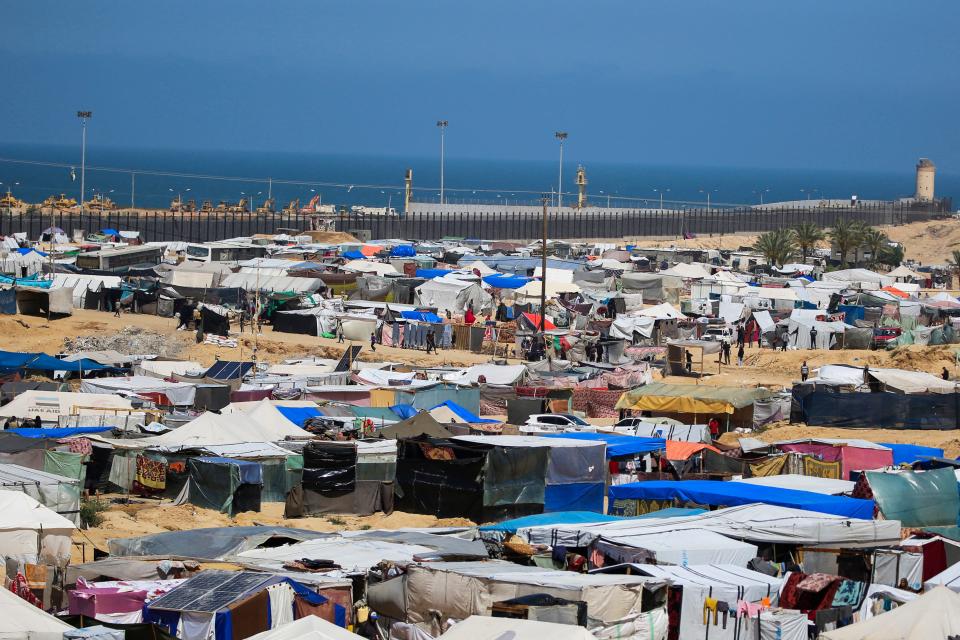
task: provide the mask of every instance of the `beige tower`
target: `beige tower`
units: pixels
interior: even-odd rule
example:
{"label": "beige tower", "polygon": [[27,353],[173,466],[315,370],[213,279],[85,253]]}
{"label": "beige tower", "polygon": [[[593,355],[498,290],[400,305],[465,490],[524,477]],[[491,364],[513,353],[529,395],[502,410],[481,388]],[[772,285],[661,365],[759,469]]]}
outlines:
{"label": "beige tower", "polygon": [[934,163],[930,160],[926,158],[921,158],[916,165],[916,188],[915,199],[922,202],[933,202],[935,195],[934,187],[935,185],[935,175],[936,169]]}
{"label": "beige tower", "polygon": [[413,172],[411,168],[406,169],[404,183],[405,181],[404,204],[404,213],[407,213],[413,198]]}
{"label": "beige tower", "polygon": [[577,206],[579,210],[585,207],[587,203],[587,197],[586,190],[587,182],[585,169],[582,165],[577,167],[576,182],[578,186],[578,199]]}

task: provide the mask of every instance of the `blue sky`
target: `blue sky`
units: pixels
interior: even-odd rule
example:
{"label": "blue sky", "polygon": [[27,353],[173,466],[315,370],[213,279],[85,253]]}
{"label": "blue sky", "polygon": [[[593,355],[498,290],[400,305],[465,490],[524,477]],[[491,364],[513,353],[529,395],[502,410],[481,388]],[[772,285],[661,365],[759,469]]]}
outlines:
{"label": "blue sky", "polygon": [[920,156],[930,156],[943,171],[959,172],[960,136],[955,121],[960,95],[960,40],[955,36],[960,4],[954,0],[805,0],[797,3],[772,0],[580,0],[487,0],[483,2],[367,0],[322,1],[166,0],[162,2],[25,0],[0,3],[0,55],[5,97],[0,103],[0,142],[62,144],[77,139],[76,109],[94,110],[91,133],[101,145],[152,148],[306,151],[422,157],[437,153],[436,119],[447,118],[449,157],[538,159],[555,155],[554,130],[568,129],[571,158],[656,165],[786,167],[884,170],[908,167]]}

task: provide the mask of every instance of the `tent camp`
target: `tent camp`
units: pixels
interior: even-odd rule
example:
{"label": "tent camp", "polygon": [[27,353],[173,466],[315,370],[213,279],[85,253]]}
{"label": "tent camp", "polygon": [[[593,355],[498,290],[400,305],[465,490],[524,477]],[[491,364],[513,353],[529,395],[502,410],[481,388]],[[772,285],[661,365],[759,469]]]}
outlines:
{"label": "tent camp", "polygon": [[72,392],[28,390],[21,393],[9,403],[0,408],[0,417],[33,418],[39,415],[43,420],[56,421],[63,415],[92,415],[113,414],[130,410],[133,406],[128,398],[106,393],[76,393]]}
{"label": "tent camp", "polygon": [[54,511],[70,520],[77,525],[81,524],[79,514],[82,489],[81,480],[14,464],[0,464],[0,490],[23,492]]}
{"label": "tent camp", "polygon": [[825,640],[926,640],[936,638],[949,638],[960,634],[960,595],[944,587],[937,587],[923,595],[892,610],[864,621],[835,630],[825,632],[819,637]]}
{"label": "tent camp", "polygon": [[419,306],[435,308],[440,312],[463,313],[469,306],[478,314],[481,310],[489,308],[492,298],[479,284],[446,275],[429,280],[415,289],[416,294],[415,303]]}

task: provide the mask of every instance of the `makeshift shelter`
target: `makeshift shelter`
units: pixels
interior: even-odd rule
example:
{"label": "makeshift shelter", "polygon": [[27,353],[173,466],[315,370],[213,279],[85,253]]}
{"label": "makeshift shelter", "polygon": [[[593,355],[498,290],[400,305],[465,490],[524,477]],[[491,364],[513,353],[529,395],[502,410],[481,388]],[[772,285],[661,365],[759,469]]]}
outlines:
{"label": "makeshift shelter", "polygon": [[926,640],[934,638],[949,638],[960,634],[960,595],[944,587],[935,587],[934,589],[890,611],[864,621],[821,634],[822,640]]}
{"label": "makeshift shelter", "polygon": [[133,406],[128,398],[106,393],[80,393],[61,391],[50,391],[28,390],[20,394],[9,403],[0,407],[0,417],[35,418],[38,414],[43,420],[58,421],[60,416],[69,415],[84,415],[88,416],[107,415],[129,412]]}
{"label": "makeshift shelter", "polygon": [[411,417],[391,425],[380,428],[377,433],[380,437],[398,440],[409,438],[416,438],[423,435],[433,438],[448,438],[455,435],[443,426],[426,411],[421,411]]}
{"label": "makeshift shelter", "polygon": [[430,410],[429,414],[443,424],[454,424],[458,423],[467,424],[498,424],[499,420],[483,418],[476,415],[452,401],[448,400],[440,404]]}
{"label": "makeshift shelter", "polygon": [[73,287],[46,288],[23,286],[17,286],[15,290],[17,307],[20,314],[41,316],[56,315],[72,315],[73,307]]}
{"label": "makeshift shelter", "polygon": [[610,512],[616,515],[628,515],[626,501],[642,501],[673,502],[680,506],[686,503],[716,506],[734,506],[758,503],[837,515],[854,518],[872,519],[874,506],[873,501],[782,488],[713,480],[687,480],[683,481],[660,480],[633,483],[610,487]]}
{"label": "makeshift shelter", "polygon": [[196,387],[193,383],[173,382],[150,376],[127,376],[123,377],[85,379],[81,384],[81,393],[96,393],[134,396],[141,395],[155,395],[161,404],[167,404],[179,406],[193,406],[196,396]]}
{"label": "makeshift shelter", "polygon": [[587,603],[587,630],[600,637],[666,638],[667,616],[664,608],[654,604],[657,593],[662,593],[663,583],[654,579],[633,576],[586,574],[548,570],[499,561],[485,562],[433,562],[409,565],[406,574],[368,588],[368,603],[382,615],[413,624],[434,636],[439,634],[438,623],[449,618],[462,620],[474,615],[490,615],[495,603],[533,593],[546,594],[569,601]]}
{"label": "makeshift shelter", "polygon": [[69,561],[71,553],[71,537],[76,527],[72,521],[44,506],[27,494],[16,491],[0,491],[0,556],[34,564],[64,565]]}
{"label": "makeshift shelter", "polygon": [[265,573],[206,570],[188,580],[173,590],[146,605],[143,610],[144,621],[156,623],[174,634],[181,628],[180,640],[231,640],[236,637],[247,637],[270,630],[272,621],[287,622],[311,615],[316,615],[344,628],[350,621],[350,610],[335,600],[312,590],[301,583],[279,575]]}
{"label": "makeshift shelter", "polygon": [[330,441],[310,441],[303,448],[302,491],[294,489],[287,498],[285,514],[289,517],[327,513],[341,513],[367,515],[380,511],[389,514],[393,511],[394,490],[397,462],[397,442],[392,440],[364,441],[359,440],[346,442]]}
{"label": "makeshift shelter", "polygon": [[520,448],[537,448],[544,447],[548,449],[547,465],[544,479],[543,512],[564,511],[590,511],[603,512],[603,494],[606,475],[605,441],[588,439],[547,438],[532,436],[458,436],[454,440],[499,447]]}
{"label": "makeshift shelter", "polygon": [[472,307],[475,313],[490,307],[492,297],[479,284],[446,275],[426,281],[415,289],[416,295],[415,304],[422,307],[435,308],[440,312],[463,313],[468,307]]}
{"label": "makeshift shelter", "polygon": [[946,526],[956,525],[960,511],[960,494],[958,490],[957,478],[953,468],[941,468],[924,471],[899,471],[895,472],[873,471],[865,471],[865,479],[880,511],[886,519],[899,519],[905,527]]}
{"label": "makeshift shelter", "polygon": [[438,640],[500,640],[507,638],[514,640],[542,640],[546,638],[553,640],[593,640],[597,637],[586,629],[575,625],[500,617],[473,615],[455,624],[438,638]]}
{"label": "makeshift shelter", "polygon": [[809,384],[795,384],[792,390],[793,404],[790,420],[814,426],[825,426],[855,428],[920,429],[952,430],[960,427],[960,413],[958,409],[960,393],[911,393],[907,394],[894,392],[845,392]]}
{"label": "makeshift shelter", "polygon": [[[674,375],[679,376],[690,375],[705,376],[705,368],[706,356],[720,353],[722,344],[718,341],[692,340],[675,340],[667,342],[667,354],[665,375]],[[720,363],[717,359],[717,373],[720,373]],[[698,357],[693,357],[695,352]]]}
{"label": "makeshift shelter", "polygon": [[0,591],[0,640],[62,640],[65,632],[75,630],[72,626],[62,621],[7,589],[3,587]]}
{"label": "makeshift shelter", "polygon": [[893,464],[892,450],[868,441],[853,439],[813,438],[801,440],[777,442],[776,447],[785,452],[809,455],[813,456],[822,463],[840,463],[839,479],[851,480],[851,472],[882,468]]}
{"label": "makeshift shelter", "polygon": [[0,490],[23,492],[54,511],[70,520],[76,525],[80,524],[79,510],[83,486],[81,480],[14,464],[0,464]]}
{"label": "makeshift shelter", "polygon": [[770,393],[766,389],[723,386],[684,385],[659,382],[652,382],[636,389],[625,392],[616,405],[616,409],[628,409],[648,412],[653,415],[668,415],[689,423],[705,422],[704,418],[716,415],[729,426],[752,426],[754,401],[769,397]]}
{"label": "makeshift shelter", "polygon": [[260,511],[263,479],[260,463],[230,458],[211,456],[187,459],[189,478],[187,486],[183,495],[190,503],[200,507],[222,512],[231,516],[244,511]]}

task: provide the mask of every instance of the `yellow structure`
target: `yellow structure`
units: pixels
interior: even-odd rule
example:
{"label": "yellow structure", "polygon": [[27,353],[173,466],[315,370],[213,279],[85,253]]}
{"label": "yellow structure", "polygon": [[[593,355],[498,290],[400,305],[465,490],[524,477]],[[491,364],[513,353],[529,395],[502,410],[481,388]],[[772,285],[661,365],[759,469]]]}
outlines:
{"label": "yellow structure", "polygon": [[405,182],[404,205],[404,213],[407,213],[410,205],[412,201],[413,175],[412,169],[406,169],[404,181]]}
{"label": "yellow structure", "polygon": [[580,209],[586,206],[587,202],[586,188],[587,182],[584,166],[580,165],[577,170],[576,181],[578,188],[578,195],[577,208]]}
{"label": "yellow structure", "polygon": [[916,166],[916,188],[915,199],[922,202],[933,202],[935,195],[935,177],[936,169],[934,163],[930,160],[926,158],[920,158]]}
{"label": "yellow structure", "polygon": [[0,197],[0,207],[5,208],[18,208],[24,205],[25,203],[13,196],[10,190],[8,189],[5,196]]}

